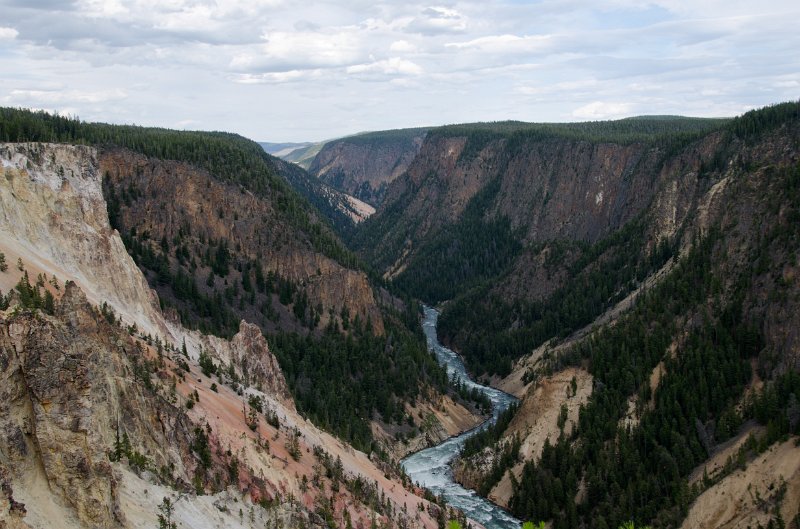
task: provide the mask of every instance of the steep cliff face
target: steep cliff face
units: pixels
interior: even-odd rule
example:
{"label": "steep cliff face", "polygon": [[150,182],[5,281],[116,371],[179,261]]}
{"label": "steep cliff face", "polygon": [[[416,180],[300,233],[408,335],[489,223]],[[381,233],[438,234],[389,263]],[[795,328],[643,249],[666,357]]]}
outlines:
{"label": "steep cliff face", "polygon": [[[800,233],[795,220],[800,218],[800,115],[793,104],[778,117],[759,115],[736,122],[730,129],[704,136],[656,163],[650,197],[632,222],[591,246],[572,241],[564,234],[530,244],[497,283],[477,288],[478,294],[450,303],[444,311],[474,314],[458,319],[454,334],[468,360],[485,343],[474,339],[482,327],[494,343],[507,343],[515,361],[507,377],[493,382],[523,398],[519,410],[496,442],[488,443],[480,454],[457,461],[456,474],[464,483],[480,486],[501,475],[487,494],[521,516],[574,526],[587,519],[615,526],[622,520],[687,527],[739,527],[796,520],[800,422],[797,401],[800,348],[797,341],[800,284],[797,279]],[[674,488],[689,495],[645,492],[657,481],[633,467],[660,473],[669,465]],[[589,301],[598,304],[595,318],[563,325]],[[520,442],[519,455],[502,463],[500,454],[514,442]],[[612,227],[615,214],[595,216],[593,222]],[[628,279],[605,291],[601,285],[619,275]],[[592,298],[579,292],[588,289],[601,289],[604,295]],[[556,494],[552,499],[536,500],[539,489]],[[614,203],[630,202],[618,191]],[[633,248],[632,259],[615,260]],[[625,275],[624,268],[636,266],[638,273]],[[591,240],[590,228],[576,231]],[[571,204],[575,195],[565,191],[565,201]],[[647,509],[636,507],[639,501],[650,502]],[[600,191],[583,182],[596,197]]]}
{"label": "steep cliff face", "polygon": [[294,407],[285,378],[275,357],[270,350],[266,339],[257,326],[242,320],[238,332],[229,341],[218,337],[187,330],[175,322],[168,324],[174,335],[181,337],[181,344],[186,343],[190,358],[198,361],[200,351],[209,354],[217,364],[224,366],[232,366],[236,374],[243,382],[245,386],[251,386],[262,392],[278,397],[287,407]]}
{"label": "steep cliff face", "polygon": [[308,169],[310,173],[332,187],[376,207],[382,202],[388,185],[406,170],[419,151],[425,134],[424,129],[409,129],[405,130],[370,133],[327,142],[316,155]]}
{"label": "steep cliff face", "polygon": [[[391,469],[378,470],[369,459],[307,423],[296,412],[287,397],[282,376],[269,380],[273,388],[248,388],[243,398],[236,383],[220,374],[214,383],[194,363],[182,368],[185,359],[178,348],[128,333],[91,306],[76,284],[68,282],[52,316],[15,305],[0,314],[0,433],[0,464],[3,489],[0,520],[12,527],[136,527],[153,522],[163,496],[183,503],[173,519],[192,527],[212,527],[211,521],[234,527],[263,527],[266,521],[288,527],[299,523],[316,528],[325,523],[317,506],[328,501],[328,516],[349,517],[356,523],[366,523],[374,515],[368,498],[383,491],[386,499],[377,509],[378,519],[412,522],[399,506],[408,502],[428,504],[393,478]],[[258,381],[263,373],[256,360],[275,365],[257,328],[245,325],[231,343],[217,343],[217,349],[239,354],[250,361],[250,380]],[[425,527],[435,527],[435,521],[424,512],[414,522]],[[248,523],[234,513],[241,505],[251,512]],[[282,505],[288,496],[298,498],[292,507]],[[261,404],[263,413],[252,408],[253,397]],[[330,480],[319,473],[322,467],[330,468]],[[325,490],[338,490],[328,499]],[[195,496],[198,491],[212,496]]]}
{"label": "steep cliff face", "polygon": [[[31,269],[46,270],[78,283],[96,305],[107,301],[116,311],[126,313],[126,320],[153,334],[163,334],[166,330],[160,325],[161,317],[157,298],[126,251],[121,239],[109,227],[95,150],[87,147],[32,143],[0,145],[4,181],[0,189],[0,246],[9,260],[19,258]],[[7,291],[15,284],[10,275],[0,276],[0,288]]]}
{"label": "steep cliff face", "polygon": [[[174,502],[173,520],[186,527],[321,527],[333,520],[350,519],[355,527],[372,521],[432,528],[439,508],[423,499],[389,467],[379,469],[369,457],[314,427],[296,412],[276,360],[257,327],[242,321],[231,341],[184,329],[173,319],[165,322],[155,298],[106,219],[95,150],[81,146],[3,145],[3,177],[0,183],[3,221],[0,249],[12,265],[21,257],[20,267],[0,272],[3,290],[0,311],[0,525],[10,528],[155,527],[164,497]],[[30,308],[31,298],[21,292],[5,295],[25,271],[38,290],[46,290],[56,301],[39,309]],[[57,229],[55,218],[72,229]],[[70,252],[72,243],[86,255]],[[96,307],[107,300],[120,302]]]}
{"label": "steep cliff face", "polygon": [[143,356],[142,344],[132,337],[127,337],[100,318],[74,283],[69,283],[53,316],[11,311],[0,317],[0,365],[2,369],[2,431],[6,433],[0,442],[0,453],[11,474],[17,500],[27,505],[27,519],[35,526],[46,525],[48,513],[46,505],[52,502],[69,515],[65,523],[70,526],[115,527],[126,522],[119,501],[118,482],[108,456],[113,447],[117,428],[131,439],[136,450],[147,455],[155,467],[171,466],[176,477],[188,482],[187,469],[193,463],[189,448],[192,425],[184,413],[158,395],[147,391],[132,375],[132,359]]}
{"label": "steep cliff face", "polygon": [[[387,192],[387,198],[355,244],[364,244],[363,253],[386,270],[411,263],[427,242],[447,227],[458,224],[469,203],[481,195],[483,219],[507,218],[516,236],[524,243],[556,240],[593,243],[607,236],[644,211],[662,186],[675,184],[677,167],[685,173],[688,167],[695,170],[712,155],[719,138],[713,135],[665,161],[665,147],[644,142],[627,144],[573,140],[561,138],[497,138],[475,147],[468,136],[453,136],[432,131],[406,173],[396,180]],[[685,214],[688,204],[674,204],[676,214]],[[676,189],[675,200],[692,201],[690,197]],[[383,234],[379,241],[371,237],[370,229]],[[488,191],[490,184],[498,188]]]}
{"label": "steep cliff face", "polygon": [[[267,328],[323,327],[333,322],[340,324],[343,309],[365,321],[370,321],[376,333],[383,332],[382,318],[367,276],[321,254],[314,246],[313,233],[300,231],[288,221],[293,213],[280,210],[281,206],[238,187],[220,182],[205,172],[184,164],[151,159],[123,150],[107,150],[100,155],[99,164],[111,194],[119,198],[119,208],[114,220],[122,233],[146,252],[151,248],[164,255],[168,266],[179,270],[193,281],[199,293],[212,298],[232,286],[236,289],[230,306],[238,319],[245,318]],[[163,277],[159,280],[157,264],[145,263],[150,281],[164,299],[172,301],[182,312],[198,314],[199,309],[186,294],[164,285]],[[290,299],[278,295],[278,277],[291,283],[294,294]],[[274,277],[269,290],[262,284],[271,273]]]}

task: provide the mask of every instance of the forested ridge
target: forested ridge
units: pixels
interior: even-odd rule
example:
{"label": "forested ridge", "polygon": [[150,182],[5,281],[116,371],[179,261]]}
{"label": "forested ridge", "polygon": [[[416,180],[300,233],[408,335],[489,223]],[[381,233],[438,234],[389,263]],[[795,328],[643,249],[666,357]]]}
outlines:
{"label": "forested ridge", "polygon": [[[110,219],[148,278],[187,325],[224,336],[234,334],[240,316],[247,313],[265,330],[301,413],[364,451],[376,449],[369,421],[416,426],[404,407],[430,390],[447,391],[448,378],[427,351],[418,326],[418,307],[410,298],[443,304],[438,328],[442,341],[461,353],[475,375],[509,375],[519,359],[550,342],[521,378],[526,385],[569,368],[586,370],[594,384],[572,430],[559,415],[559,437],[546,441],[540,457],[522,462],[520,438],[506,436],[519,408],[512,407],[496,424],[465,443],[462,458],[490,447],[494,457],[479,491],[486,495],[518,463],[523,471],[511,477],[510,509],[519,519],[552,521],[553,528],[615,528],[629,520],[658,527],[679,527],[694,501],[704,492],[778,442],[800,434],[800,362],[793,347],[800,294],[797,284],[800,249],[800,102],[775,105],[731,119],[699,119],[659,116],[580,124],[534,124],[511,122],[446,126],[431,130],[427,136],[466,139],[457,163],[471,163],[492,141],[502,145],[508,160],[538,140],[647,145],[655,172],[678,191],[674,202],[648,204],[634,216],[619,215],[596,240],[541,238],[523,230],[498,206],[504,167],[469,198],[458,216],[412,241],[417,226],[404,215],[418,189],[411,187],[348,236],[352,246],[371,262],[373,283],[385,271],[393,309],[384,306],[385,336],[375,335],[370,320],[312,303],[303,285],[266,269],[264,264],[226,240],[204,238],[189,225],[164,238],[119,223],[124,210],[141,198],[137,186],[105,184]],[[0,139],[118,145],[149,156],[178,160],[201,167],[228,184],[274,199],[276,210],[308,236],[312,247],[352,267],[358,262],[330,231],[243,138],[222,133],[189,133],[95,124],[33,112],[2,109]],[[524,257],[558,285],[541,296],[512,295],[498,287],[520,271],[516,265]],[[721,446],[755,423],[763,425],[717,473],[689,484],[689,476]],[[800,519],[782,520],[776,494],[760,502],[773,527],[800,526]],[[630,304],[592,329],[591,325],[629,295]],[[219,211],[219,219],[229,222],[236,212]],[[657,367],[662,374],[655,384],[651,377]],[[423,184],[438,183],[432,172]],[[621,193],[618,204],[633,199]]]}
{"label": "forested ridge", "polygon": [[[647,253],[641,239],[646,218],[639,218],[611,237],[581,251],[581,257],[568,265],[570,282],[545,302],[526,306],[486,297],[488,289],[475,291],[448,304],[440,320],[443,331],[471,325],[466,341],[457,344],[477,371],[500,372],[504,355],[514,360],[549,338],[562,339],[579,325],[591,321],[591,311],[614,303],[626,291],[618,286],[637,282],[672,258],[676,263],[662,280],[639,294],[632,308],[612,326],[603,327],[557,356],[549,356],[525,377],[531,382],[569,366],[586,367],[595,379],[590,401],[581,408],[576,429],[546,443],[540,459],[527,461],[519,479],[512,479],[514,492],[508,507],[521,519],[552,520],[555,527],[617,527],[629,519],[659,527],[678,527],[699,494],[749,463],[775,443],[800,433],[800,375],[791,350],[776,350],[767,333],[774,323],[762,320],[763,303],[792,306],[798,296],[796,287],[784,278],[788,267],[794,267],[800,243],[800,164],[759,165],[735,148],[736,142],[752,142],[777,129],[797,131],[798,104],[786,104],[747,114],[733,121],[713,163],[702,168],[704,176],[718,181],[724,175],[734,180],[729,214],[703,232],[691,234],[691,251],[681,256],[674,241],[662,241]],[[754,421],[766,427],[764,433],[750,437],[720,471],[689,486],[689,475],[744,425]],[[510,468],[521,460],[514,455],[504,460],[514,443],[494,432],[475,437],[462,453],[463,458],[491,446],[501,456],[494,464]],[[760,507],[770,516],[769,527],[791,527],[800,520],[783,520],[780,513],[785,484]],[[587,275],[584,266],[612,249],[614,257],[596,267]],[[662,375],[654,391],[650,376],[660,362]],[[626,423],[632,401],[635,405],[636,424]],[[753,380],[767,380],[762,390],[752,390]],[[755,228],[750,223],[753,209],[759,212]],[[585,320],[572,311],[583,305]],[[485,338],[485,350],[475,336]]]}
{"label": "forested ridge", "polygon": [[357,259],[342,245],[325,224],[324,218],[314,214],[311,206],[290,188],[288,184],[275,170],[270,157],[257,143],[236,134],[222,132],[180,131],[161,128],[84,122],[76,118],[51,114],[45,112],[0,107],[0,140],[8,142],[50,142],[123,147],[152,158],[185,162],[204,169],[222,181],[229,182],[260,195],[267,196],[278,211],[298,229],[306,233],[315,249],[349,267],[359,267]]}
{"label": "forested ridge", "polygon": [[[576,330],[590,323],[610,306],[624,298],[632,289],[648,275],[661,267],[673,254],[675,244],[664,239],[650,255],[645,252],[645,239],[646,219],[642,217],[631,222],[607,238],[592,246],[576,244],[580,257],[568,267],[568,276],[572,279],[545,300],[536,302],[503,299],[491,292],[490,282],[457,298],[448,304],[439,321],[441,338],[463,352],[474,372],[507,375],[514,360],[519,357],[521,351],[531,350],[552,338],[564,338]],[[548,248],[558,248],[569,243],[551,243]],[[551,258],[555,262],[559,262],[558,249]],[[508,322],[515,322],[513,329]],[[470,332],[459,332],[468,328]]]}

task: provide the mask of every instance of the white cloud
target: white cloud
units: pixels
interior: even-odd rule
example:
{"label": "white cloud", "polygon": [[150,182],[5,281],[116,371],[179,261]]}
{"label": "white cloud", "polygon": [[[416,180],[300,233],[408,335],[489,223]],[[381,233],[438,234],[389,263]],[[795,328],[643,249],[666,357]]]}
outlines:
{"label": "white cloud", "polygon": [[264,43],[247,50],[234,56],[230,64],[231,68],[236,71],[253,73],[257,72],[284,71],[307,68],[344,66],[355,63],[365,58],[365,51],[358,33],[354,31],[341,30],[331,33],[305,32],[270,32],[263,36]]}
{"label": "white cloud", "polygon": [[11,40],[15,39],[18,35],[18,31],[14,28],[8,27],[0,27],[0,40]]}
{"label": "white cloud", "polygon": [[619,118],[630,114],[632,106],[630,103],[608,102],[596,101],[580,107],[572,111],[572,116],[580,119],[591,120],[599,120]]}
{"label": "white cloud", "polygon": [[539,52],[552,47],[553,36],[547,35],[522,36],[504,34],[506,35],[499,35],[487,36],[463,42],[452,42],[444,45],[448,48],[467,50],[471,49],[484,52],[510,54]]}
{"label": "white cloud", "polygon": [[439,6],[433,6],[423,9],[421,13],[410,21],[406,27],[407,31],[414,33],[433,35],[444,33],[459,33],[467,30],[469,25],[467,17],[455,9]]}
{"label": "white cloud", "polygon": [[39,105],[49,105],[67,103],[97,103],[123,100],[128,97],[127,92],[121,89],[116,89],[100,91],[93,91],[87,92],[76,90],[59,90],[61,89],[48,90],[14,89],[3,100],[8,103]]}
{"label": "white cloud", "polygon": [[370,74],[375,73],[389,75],[421,75],[424,70],[418,65],[411,61],[397,57],[378,61],[367,64],[360,64],[347,67],[346,72],[349,74]]}
{"label": "white cloud", "polygon": [[413,53],[418,51],[417,47],[406,40],[399,40],[392,42],[389,48],[390,51],[396,53]]}
{"label": "white cloud", "polygon": [[313,140],[362,130],[483,120],[515,119],[541,121],[612,118],[636,113],[724,115],[778,101],[800,98],[800,33],[796,29],[800,6],[787,0],[763,0],[756,4],[742,0],[673,0],[592,2],[585,0],[498,1],[491,4],[469,0],[439,2],[371,0],[305,0],[75,0],[0,0],[4,4],[0,33],[3,74],[0,80],[0,104],[81,111],[83,119],[232,130],[260,139]]}
{"label": "white cloud", "polygon": [[311,81],[319,79],[323,76],[323,71],[319,69],[311,70],[293,70],[282,72],[269,72],[258,74],[245,73],[233,76],[234,82],[241,84],[278,84],[294,82]]}

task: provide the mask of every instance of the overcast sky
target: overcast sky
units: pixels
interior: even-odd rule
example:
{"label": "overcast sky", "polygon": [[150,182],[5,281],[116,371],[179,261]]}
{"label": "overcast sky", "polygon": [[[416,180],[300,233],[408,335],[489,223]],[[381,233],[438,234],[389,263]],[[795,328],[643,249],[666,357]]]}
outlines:
{"label": "overcast sky", "polygon": [[585,121],[645,114],[732,115],[767,104],[800,98],[800,3],[796,0],[659,0],[652,2],[575,0],[447,2],[359,0],[344,2],[265,0],[0,0],[0,105],[46,109],[79,116],[83,120],[237,132],[258,141],[321,140],[361,131],[462,122],[514,119],[528,121]]}

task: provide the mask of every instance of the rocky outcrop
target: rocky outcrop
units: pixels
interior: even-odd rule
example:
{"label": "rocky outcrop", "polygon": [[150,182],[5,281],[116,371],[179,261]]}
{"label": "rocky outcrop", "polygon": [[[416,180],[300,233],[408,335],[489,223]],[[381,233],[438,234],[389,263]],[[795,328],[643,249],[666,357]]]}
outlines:
{"label": "rocky outcrop", "polygon": [[397,131],[377,132],[335,140],[326,143],[316,155],[308,169],[310,173],[332,187],[355,197],[375,207],[382,202],[388,185],[406,170],[419,151],[426,133],[421,128]]}
{"label": "rocky outcrop", "polygon": [[[335,519],[351,518],[355,526],[366,526],[371,520],[433,529],[437,522],[428,514],[427,501],[406,489],[390,468],[379,470],[368,457],[313,426],[298,414],[287,394],[286,385],[267,343],[256,326],[242,322],[231,341],[201,335],[164,320],[155,297],[108,223],[93,149],[81,147],[28,144],[2,146],[3,177],[0,181],[0,249],[12,265],[21,257],[32,282],[41,274],[42,286],[57,298],[51,314],[21,306],[22,296],[13,296],[8,310],[0,311],[0,528],[156,527],[158,506],[165,496],[176,502],[175,519],[184,527],[292,525],[319,527],[325,524],[316,507],[328,504]],[[242,382],[247,376],[252,387],[225,385],[228,376],[206,377],[196,363],[201,346],[212,354],[215,363],[232,365]],[[342,463],[342,474],[334,481],[320,475],[318,485],[307,480],[317,472],[326,452]],[[22,271],[12,268],[0,274],[4,293],[17,282]],[[362,484],[368,483],[369,493],[387,498],[379,507],[367,501]],[[248,408],[251,396],[263,404],[266,417]],[[403,503],[422,504],[422,512],[405,514]],[[292,503],[276,509],[261,508],[260,501]],[[347,488],[353,476],[360,476],[362,489]],[[188,359],[181,353],[185,336]],[[240,509],[250,510],[247,517],[239,516]],[[112,307],[95,308],[107,300]],[[66,165],[80,159],[84,164]]]}
{"label": "rocky outcrop", "polygon": [[189,450],[191,425],[186,415],[134,380],[131,358],[142,357],[142,344],[109,324],[97,314],[77,285],[69,283],[53,317],[12,308],[0,317],[0,433],[0,462],[6,465],[12,481],[28,485],[13,489],[17,501],[27,504],[28,519],[35,521],[47,516],[43,495],[64,511],[77,526],[117,527],[126,520],[119,503],[116,477],[109,460],[118,432],[127,436],[135,450],[146,455],[156,469],[166,465],[188,483],[185,464],[192,461]]}
{"label": "rocky outcrop", "polygon": [[175,333],[182,333],[190,355],[196,359],[200,351],[206,351],[221,368],[232,366],[238,376],[246,386],[252,386],[258,390],[281,399],[288,406],[294,407],[285,378],[275,357],[270,350],[267,341],[258,327],[242,320],[238,332],[230,341],[192,331],[188,331],[174,325]]}
{"label": "rocky outcrop", "polygon": [[109,226],[95,150],[89,147],[48,144],[1,144],[0,148],[3,176],[0,186],[0,248],[12,255],[18,255],[29,268],[48,271],[64,279],[68,278],[78,283],[95,304],[107,302],[119,313],[125,314],[127,324],[136,323],[139,328],[155,335],[162,335],[167,331],[163,325],[157,297],[144,280],[138,268],[128,254],[121,239]]}
{"label": "rocky outcrop", "polygon": [[487,418],[447,395],[440,395],[428,389],[423,399],[418,399],[414,405],[406,404],[406,414],[413,419],[414,426],[408,424],[398,425],[387,424],[381,421],[372,421],[372,434],[397,461],[410,454],[435,445],[477,426]]}

